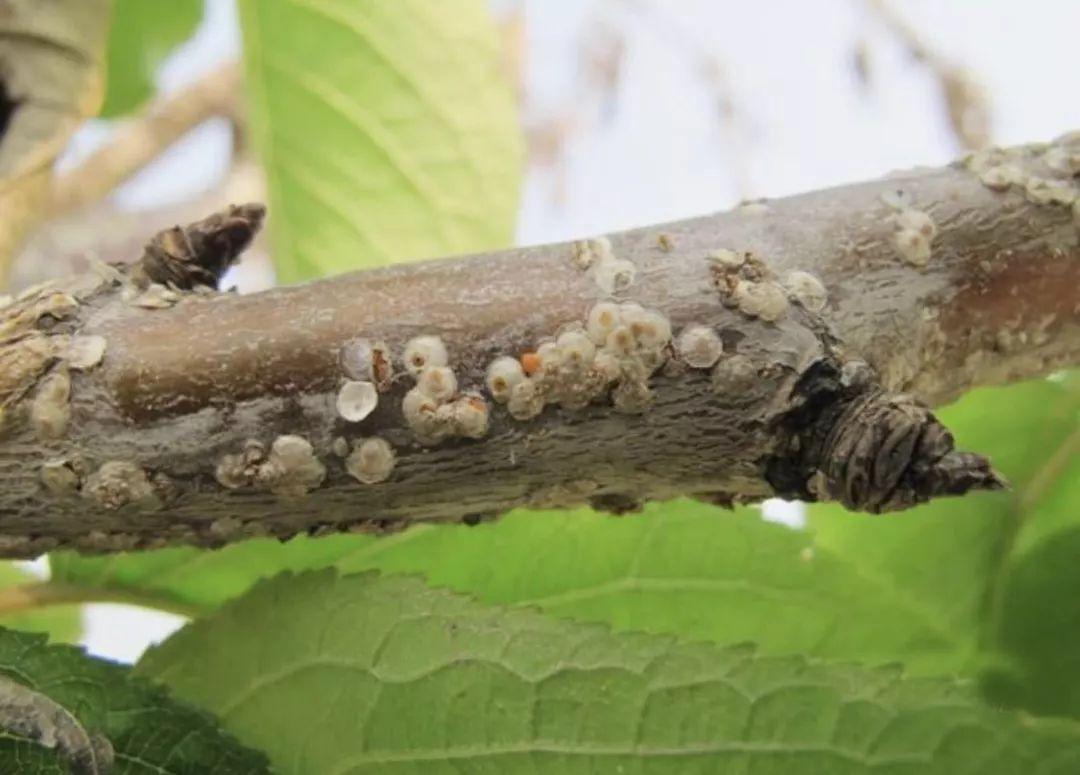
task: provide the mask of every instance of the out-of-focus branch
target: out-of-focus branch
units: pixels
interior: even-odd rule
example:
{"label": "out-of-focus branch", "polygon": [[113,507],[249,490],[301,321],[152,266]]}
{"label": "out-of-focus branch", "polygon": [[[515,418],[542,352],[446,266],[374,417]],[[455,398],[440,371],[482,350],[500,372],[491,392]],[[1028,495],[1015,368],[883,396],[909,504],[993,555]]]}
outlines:
{"label": "out-of-focus branch", "polygon": [[991,122],[989,100],[979,83],[968,69],[952,62],[928,45],[916,29],[909,23],[885,0],[866,0],[874,13],[905,46],[913,58],[927,66],[933,73],[939,83],[945,108],[953,134],[961,147],[971,150],[978,150],[989,146],[991,138]]}
{"label": "out-of-focus branch", "polygon": [[[233,201],[265,200],[265,187],[260,166],[250,156],[236,159],[224,179],[211,188],[189,200],[146,210],[128,211],[118,209],[107,199],[50,220],[29,239],[13,263],[10,287],[16,291],[60,275],[89,271],[91,260],[102,258],[118,262],[129,262],[138,259],[149,233],[177,224],[192,221]],[[248,258],[266,263],[265,240],[259,239]]]}
{"label": "out-of-focus branch", "polygon": [[0,288],[4,287],[11,260],[27,236],[44,216],[53,162],[83,119],[97,111],[102,89],[101,65],[110,5],[106,0],[56,0],[47,3],[29,2],[16,3],[0,2]]}
{"label": "out-of-focus branch", "polygon": [[106,144],[75,169],[55,181],[52,208],[53,217],[60,216],[88,206],[103,199],[114,189],[156,158],[167,148],[196,126],[215,116],[224,115],[236,120],[240,73],[237,63],[229,63],[209,73],[180,91],[155,100],[139,115],[123,123]]}

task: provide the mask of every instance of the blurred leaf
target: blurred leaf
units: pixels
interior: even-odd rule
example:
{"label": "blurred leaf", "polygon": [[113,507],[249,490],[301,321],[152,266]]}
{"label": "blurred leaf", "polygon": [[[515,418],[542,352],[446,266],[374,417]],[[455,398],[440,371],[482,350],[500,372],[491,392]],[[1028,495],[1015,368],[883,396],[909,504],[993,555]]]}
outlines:
{"label": "blurred leaf", "polygon": [[203,15],[203,0],[114,0],[114,10],[107,44],[105,98],[99,114],[104,118],[113,118],[133,111],[155,94],[155,75],[162,62],[177,46],[192,36]]}
{"label": "blurred leaf", "polygon": [[210,610],[275,570],[314,568],[334,564],[341,570],[380,569],[387,572],[423,573],[431,583],[470,593],[487,602],[534,605],[558,616],[609,623],[620,629],[668,633],[726,643],[752,639],[769,653],[800,653],[877,662],[896,659],[900,643],[912,669],[927,671],[957,669],[954,635],[891,589],[865,576],[851,563],[810,547],[810,536],[762,520],[757,510],[743,509],[735,514],[690,500],[648,505],[643,514],[619,519],[589,511],[514,512],[494,523],[475,526],[419,526],[393,537],[339,536],[280,544],[274,541],[246,542],[211,553],[180,549],[116,558],[86,558],[59,554],[53,561],[57,582],[94,586],[110,596],[136,589],[161,598],[164,606]]}
{"label": "blurred leaf", "polygon": [[[0,773],[63,773],[69,770],[60,766],[56,752],[39,746],[27,737],[35,727],[43,740],[58,737],[75,740],[71,751],[89,751],[88,736],[104,736],[112,747],[116,763],[113,772],[122,773],[250,773],[268,772],[264,756],[240,745],[231,736],[219,730],[213,717],[171,699],[164,689],[143,678],[134,677],[127,667],[87,657],[79,648],[44,644],[44,637],[0,629]],[[33,696],[33,706],[24,701]]]}
{"label": "blurred leaf", "polygon": [[516,218],[521,174],[521,138],[510,88],[503,80],[498,37],[485,0],[397,0],[240,0],[251,124],[267,173],[272,217],[269,222],[278,279],[285,284],[345,270],[506,246],[511,239]]}
{"label": "blurred leaf", "polygon": [[[1054,454],[1027,491],[1018,508],[1019,526],[1013,549],[991,602],[992,643],[1001,650],[1005,663],[990,670],[984,679],[987,693],[995,702],[1023,707],[1037,713],[1069,716],[1080,719],[1080,620],[1080,400],[1076,404],[1071,436]],[[1073,384],[1074,393],[1080,398],[1080,384]]]}
{"label": "blurred leaf", "polygon": [[[82,627],[80,608],[76,605],[63,605],[59,606],[32,609],[15,614],[0,616],[0,628],[42,633],[48,635],[52,641],[75,642],[81,637]],[[24,585],[38,583],[37,577],[9,562],[0,562],[0,597],[3,597],[3,590]]]}
{"label": "blurred leaf", "polygon": [[[85,556],[70,552],[57,552],[50,556],[53,582],[100,591],[102,599],[142,598],[144,605],[156,601],[159,608],[194,615],[211,611],[224,602],[245,592],[259,579],[286,570],[302,570],[326,567],[342,558],[369,548],[376,539],[369,536],[337,535],[317,539],[297,538],[285,543],[270,539],[251,540],[226,546],[216,551],[183,547],[136,553],[121,553],[105,556]],[[382,539],[393,542],[394,538]]]}
{"label": "blurred leaf", "polygon": [[536,605],[548,613],[576,619],[609,623],[618,629],[666,633],[723,643],[753,640],[763,651],[773,654],[806,654],[878,663],[897,659],[896,644],[902,643],[911,667],[922,671],[955,669],[955,644],[950,633],[891,589],[862,574],[855,565],[824,550],[814,550],[807,534],[764,521],[755,509],[740,509],[736,514],[690,500],[648,505],[642,515],[619,519],[585,510],[574,512],[515,512],[496,523],[471,528],[428,528],[413,532],[414,539],[341,559],[337,566],[344,570],[375,568],[388,572],[423,572],[431,583],[470,593],[487,602]]}
{"label": "blurred leaf", "polygon": [[83,119],[96,111],[101,95],[101,63],[108,18],[109,0],[52,0],[48,2],[3,3],[0,7],[0,286],[4,285],[10,259],[28,232],[44,215],[50,187],[52,163]]}
{"label": "blurred leaf", "polygon": [[940,413],[961,446],[987,454],[1013,485],[1013,491],[939,501],[895,516],[870,518],[827,505],[810,507],[809,522],[816,534],[815,544],[857,565],[868,575],[897,590],[950,632],[965,652],[993,662],[998,646],[1017,661],[1011,668],[996,664],[987,679],[988,689],[1000,702],[1007,698],[1036,710],[1064,709],[1080,718],[1080,664],[1074,644],[1080,636],[1080,573],[1072,549],[1079,549],[1074,532],[1080,528],[1080,392],[1070,380],[1032,382],[1011,387],[979,390]]}
{"label": "blurred leaf", "polygon": [[265,749],[281,773],[646,773],[734,772],[851,775],[870,772],[1011,775],[1037,767],[1040,773],[1074,773],[1080,765],[1080,735],[1075,726],[1027,720],[977,705],[962,686],[941,681],[903,679],[896,669],[876,670],[790,658],[759,657],[750,648],[683,644],[659,636],[611,633],[602,626],[563,622],[528,611],[486,607],[449,592],[427,588],[416,579],[321,572],[264,583],[210,618],[191,625],[146,655],[136,670],[170,685],[181,697],[213,710],[245,743]]}

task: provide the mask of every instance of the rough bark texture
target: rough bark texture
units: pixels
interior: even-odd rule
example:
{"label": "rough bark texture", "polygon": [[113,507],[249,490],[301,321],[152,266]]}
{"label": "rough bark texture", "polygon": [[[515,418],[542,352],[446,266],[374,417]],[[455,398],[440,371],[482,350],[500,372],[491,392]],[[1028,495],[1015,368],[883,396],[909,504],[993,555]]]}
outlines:
{"label": "rough bark texture", "polygon": [[[933,405],[949,401],[971,386],[1040,375],[1080,361],[1080,137],[1074,134],[1049,144],[980,154],[949,168],[921,170],[598,239],[400,266],[242,297],[206,288],[259,223],[259,207],[239,207],[182,231],[157,236],[131,274],[113,271],[29,293],[0,312],[0,554],[26,557],[62,545],[95,552],[182,542],[213,546],[253,535],[390,528],[421,520],[478,521],[517,505],[556,506],[587,502],[614,512],[632,510],[644,500],[686,493],[724,504],[780,496],[839,501],[870,512],[904,508],[932,496],[1002,485],[983,458],[954,450],[948,433],[908,392]],[[628,327],[589,349],[587,332],[538,348],[607,301],[638,303],[618,313]],[[507,404],[493,402],[484,375],[499,356],[519,358],[532,378]],[[429,341],[406,343],[425,334],[440,337],[456,380],[432,366],[441,359]],[[361,384],[343,409],[338,394],[346,380]],[[406,368],[430,357],[419,388]]]}

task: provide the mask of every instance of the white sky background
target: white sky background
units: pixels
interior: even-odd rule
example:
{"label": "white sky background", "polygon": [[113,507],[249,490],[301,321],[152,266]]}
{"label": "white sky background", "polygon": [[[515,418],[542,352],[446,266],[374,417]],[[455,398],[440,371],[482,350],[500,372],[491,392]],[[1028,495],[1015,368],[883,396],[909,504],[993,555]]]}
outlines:
{"label": "white sky background", "polygon": [[[941,164],[958,155],[931,72],[912,61],[903,47],[857,0],[665,0],[525,0],[529,47],[527,78],[529,112],[535,120],[560,113],[580,94],[579,55],[582,37],[607,28],[625,35],[625,63],[611,114],[570,139],[560,171],[532,169],[526,183],[518,236],[522,244],[558,240],[726,209],[746,196],[778,196],[875,176],[908,166]],[[1080,52],[1075,39],[1080,26],[1080,3],[1073,0],[892,0],[933,49],[973,70],[992,100],[994,141],[1003,144],[1044,140],[1080,126]],[[225,122],[209,122],[116,194],[123,207],[150,207],[184,199],[214,184],[228,163],[230,140]],[[86,608],[86,644],[92,653],[130,661],[182,623],[177,617],[114,605],[93,605]],[[233,0],[208,0],[208,15],[197,35],[163,67],[158,85],[172,91],[241,51]],[[707,51],[723,65],[736,120],[727,128],[717,118],[716,96],[703,76],[695,50]],[[860,89],[852,65],[858,40],[868,43],[872,79],[869,93]],[[107,126],[93,126],[82,133],[68,162],[92,148],[107,134]],[[250,271],[234,278],[244,291],[266,283],[265,273]],[[510,0],[496,0],[499,10],[512,6]]]}

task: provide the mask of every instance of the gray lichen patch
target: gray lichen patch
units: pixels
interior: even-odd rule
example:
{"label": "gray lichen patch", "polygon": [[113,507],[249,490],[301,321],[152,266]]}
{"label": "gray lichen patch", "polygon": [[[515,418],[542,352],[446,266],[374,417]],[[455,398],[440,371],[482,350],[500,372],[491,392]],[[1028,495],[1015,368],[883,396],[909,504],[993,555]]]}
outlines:
{"label": "gray lichen patch", "polygon": [[363,484],[373,484],[385,481],[390,478],[396,463],[396,456],[392,447],[385,439],[378,437],[371,437],[362,440],[354,446],[352,451],[345,460],[345,469],[354,478]]}
{"label": "gray lichen patch", "polygon": [[336,408],[339,415],[348,422],[360,422],[369,416],[375,409],[378,403],[378,393],[374,383],[367,381],[348,380],[341,386],[336,399]]}
{"label": "gray lichen patch", "polygon": [[83,496],[93,500],[105,508],[112,510],[118,509],[130,503],[151,503],[157,500],[155,490],[144,469],[133,462],[113,460],[104,463],[86,478],[81,491]]}
{"label": "gray lichen patch", "polygon": [[920,210],[909,207],[896,212],[893,217],[894,230],[893,245],[901,259],[910,266],[923,267],[929,263],[932,252],[932,243],[937,231],[934,221],[928,214]]}
{"label": "gray lichen patch", "polygon": [[32,402],[30,410],[31,424],[38,439],[42,441],[56,440],[63,437],[66,433],[71,413],[70,406],[71,384],[69,371],[62,362],[40,381]]}
{"label": "gray lichen patch", "polygon": [[826,305],[828,298],[827,290],[822,282],[814,274],[797,270],[789,273],[784,280],[784,287],[794,300],[810,312],[820,312]]}

